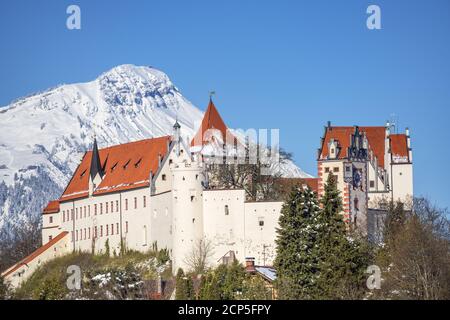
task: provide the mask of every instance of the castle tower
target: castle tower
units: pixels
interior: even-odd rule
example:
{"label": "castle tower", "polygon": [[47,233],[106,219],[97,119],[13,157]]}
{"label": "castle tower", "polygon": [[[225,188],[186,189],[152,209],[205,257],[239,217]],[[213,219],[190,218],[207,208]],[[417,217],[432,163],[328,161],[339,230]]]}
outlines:
{"label": "castle tower", "polygon": [[192,255],[193,250],[198,246],[203,237],[202,201],[203,185],[204,177],[202,165],[199,161],[194,160],[180,135],[180,126],[177,121],[174,127],[174,139],[176,156],[171,167],[173,185],[172,208],[173,212],[172,223],[173,242],[172,247],[172,267],[173,273],[177,272],[178,268],[182,268],[186,271],[190,268],[186,262],[187,258]]}

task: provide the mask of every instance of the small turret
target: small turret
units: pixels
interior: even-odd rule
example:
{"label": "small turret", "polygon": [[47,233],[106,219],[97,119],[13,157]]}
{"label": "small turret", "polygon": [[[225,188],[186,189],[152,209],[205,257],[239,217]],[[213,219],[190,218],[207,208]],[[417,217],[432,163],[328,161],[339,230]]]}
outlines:
{"label": "small turret", "polygon": [[90,167],[89,191],[89,195],[92,195],[95,189],[101,181],[104,175],[100,159],[97,142],[95,136],[93,145],[91,162]]}

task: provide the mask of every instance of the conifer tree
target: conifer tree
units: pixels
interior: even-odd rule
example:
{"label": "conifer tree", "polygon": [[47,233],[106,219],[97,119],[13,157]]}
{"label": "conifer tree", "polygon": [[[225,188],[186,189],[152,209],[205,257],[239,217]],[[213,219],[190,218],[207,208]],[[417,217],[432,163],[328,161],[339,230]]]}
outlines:
{"label": "conifer tree", "polygon": [[194,297],[193,286],[193,282],[191,277],[187,275],[185,275],[183,269],[179,268],[176,277],[176,300],[192,300]]}
{"label": "conifer tree", "polygon": [[315,286],[315,279],[317,272],[317,260],[314,247],[317,241],[317,216],[320,209],[318,203],[315,193],[308,188],[304,189],[298,187],[294,187],[282,208],[277,231],[278,236],[276,240],[277,248],[277,255],[274,264],[276,268],[278,277],[277,280],[278,294],[281,299],[310,299]]}
{"label": "conifer tree", "polygon": [[368,249],[356,235],[350,235],[347,230],[342,213],[342,200],[334,178],[330,173],[324,188],[324,194],[321,200],[322,208],[318,216],[317,223],[318,228],[317,243],[315,247],[315,255],[318,260],[318,272],[314,298],[319,299],[336,299],[357,298],[362,291],[364,272],[368,265],[369,258]]}

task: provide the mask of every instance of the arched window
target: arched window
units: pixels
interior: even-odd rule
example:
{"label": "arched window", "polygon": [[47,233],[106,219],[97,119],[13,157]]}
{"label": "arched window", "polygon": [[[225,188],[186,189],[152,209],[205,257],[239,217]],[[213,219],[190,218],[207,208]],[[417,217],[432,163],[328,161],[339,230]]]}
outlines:
{"label": "arched window", "polygon": [[224,210],[225,208],[225,215],[229,215],[229,206],[227,205],[226,204]]}

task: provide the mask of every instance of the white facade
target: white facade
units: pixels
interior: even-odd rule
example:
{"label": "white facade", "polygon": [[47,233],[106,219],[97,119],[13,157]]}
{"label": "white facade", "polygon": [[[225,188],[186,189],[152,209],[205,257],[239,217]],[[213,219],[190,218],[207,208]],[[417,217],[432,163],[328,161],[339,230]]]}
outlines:
{"label": "white facade", "polygon": [[156,174],[151,173],[149,186],[128,190],[94,195],[95,187],[101,183],[101,175],[96,175],[89,185],[89,196],[59,202],[59,212],[43,214],[43,246],[63,232],[67,232],[64,250],[68,253],[74,251],[105,253],[107,249],[111,255],[117,254],[124,248],[141,251],[167,248],[171,254],[173,273],[180,267],[188,271],[189,267],[186,261],[200,241],[209,241],[213,249],[209,261],[211,265],[219,265],[223,256],[232,251],[240,262],[244,262],[246,257],[253,257],[259,265],[271,265],[275,257],[275,234],[282,204],[281,202],[245,202],[245,190],[207,190],[206,185],[204,167],[199,155],[191,154],[183,140],[175,135],[167,155],[163,159],[159,159],[160,165]]}

